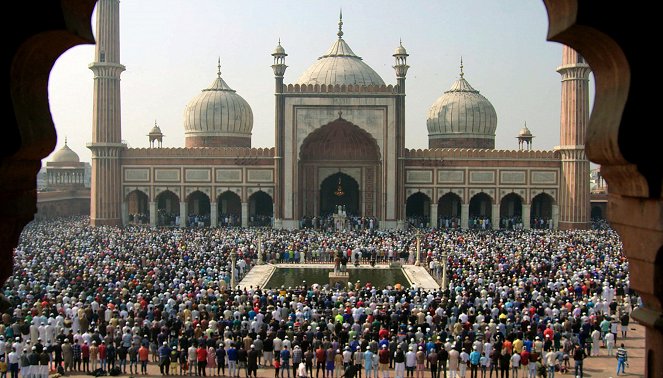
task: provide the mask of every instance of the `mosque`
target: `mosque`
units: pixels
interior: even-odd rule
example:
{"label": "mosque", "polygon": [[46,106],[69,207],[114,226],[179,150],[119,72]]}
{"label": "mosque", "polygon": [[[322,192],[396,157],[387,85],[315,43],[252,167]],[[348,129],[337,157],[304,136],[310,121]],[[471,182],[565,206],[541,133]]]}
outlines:
{"label": "mosque", "polygon": [[[129,148],[122,142],[120,108],[120,75],[126,68],[119,62],[119,1],[98,1],[96,59],[89,67],[94,73],[93,135],[88,147],[93,153],[89,210],[91,225],[119,225],[137,221],[154,225],[184,226],[193,224],[250,226],[265,225],[283,229],[300,228],[303,221],[334,214],[341,207],[347,215],[372,219],[380,229],[403,229],[411,222],[418,226],[471,228],[540,227],[559,229],[588,228],[590,220],[590,165],[585,153],[585,136],[589,113],[589,66],[575,50],[564,46],[561,66],[556,69],[562,75],[560,145],[551,151],[532,150],[533,134],[524,126],[517,135],[518,150],[496,150],[494,141],[499,117],[490,101],[471,85],[461,62],[459,78],[437,99],[432,99],[427,119],[428,149],[407,149],[404,135],[425,125],[405,125],[407,63],[408,53],[401,43],[393,51],[394,80],[390,83],[378,75],[343,39],[342,18],[330,47],[293,81],[286,80],[286,51],[279,41],[272,54],[275,85],[275,143],[273,148],[251,148],[253,114],[250,105],[223,78],[219,67],[209,86],[187,104],[184,113],[185,146],[181,148],[162,148],[163,134],[156,123],[148,134],[150,148]],[[51,170],[58,170],[58,177],[80,177],[79,157],[65,145],[53,158]],[[48,207],[39,199],[40,213]]]}

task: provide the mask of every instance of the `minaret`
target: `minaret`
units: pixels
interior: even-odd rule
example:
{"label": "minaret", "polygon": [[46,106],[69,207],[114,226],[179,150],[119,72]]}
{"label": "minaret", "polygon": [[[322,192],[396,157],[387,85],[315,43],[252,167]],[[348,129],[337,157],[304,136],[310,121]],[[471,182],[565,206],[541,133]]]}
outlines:
{"label": "minaret", "polygon": [[283,91],[284,81],[284,76],[287,66],[285,62],[286,53],[284,48],[282,47],[279,39],[278,45],[272,54],[273,58],[273,64],[272,66],[275,78],[275,183],[274,206],[274,228],[281,229],[284,213],[283,209],[285,197],[283,186],[284,182],[285,163],[284,159],[285,149],[285,121],[284,117],[285,107],[285,99]]}
{"label": "minaret", "polygon": [[396,142],[397,164],[396,179],[397,186],[396,195],[396,217],[399,229],[404,229],[406,224],[405,219],[406,198],[404,185],[405,181],[405,170],[404,166],[405,148],[405,86],[406,76],[409,66],[407,63],[408,54],[401,40],[393,55],[395,62],[394,68],[396,73],[397,79],[396,116],[396,128],[395,132]]}
{"label": "minaret", "polygon": [[119,0],[99,0],[97,4],[97,19],[95,61],[88,66],[94,74],[93,123],[92,142],[87,144],[92,153],[92,168],[90,222],[92,226],[103,225],[121,225],[121,207],[122,199],[120,161],[121,151],[127,147],[121,140],[120,74],[126,69],[120,62],[119,5]]}
{"label": "minaret", "polygon": [[562,65],[556,70],[562,75],[560,145],[555,148],[560,153],[561,161],[561,171],[559,201],[559,229],[585,229],[590,227],[590,165],[585,152],[586,131],[589,118],[589,76],[591,69],[582,56],[569,47],[563,46]]}

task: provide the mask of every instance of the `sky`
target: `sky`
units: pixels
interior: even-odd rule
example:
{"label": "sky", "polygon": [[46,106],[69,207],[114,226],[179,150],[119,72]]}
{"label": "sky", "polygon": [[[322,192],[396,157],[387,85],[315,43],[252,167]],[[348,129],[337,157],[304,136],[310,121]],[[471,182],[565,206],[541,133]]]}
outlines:
{"label": "sky", "polygon": [[[271,54],[279,40],[288,54],[284,83],[292,83],[337,40],[339,13],[342,9],[344,41],[389,84],[396,84],[393,53],[400,40],[409,53],[406,86],[406,148],[428,148],[426,121],[429,108],[459,77],[462,56],[465,79],[494,105],[497,113],[496,149],[517,149],[517,133],[526,124],[534,136],[533,149],[548,150],[559,144],[561,82],[556,69],[561,63],[562,44],[546,41],[548,18],[542,1],[495,0],[382,0],[230,1],[208,0],[122,0],[120,4],[120,62],[127,67],[121,77],[122,139],[132,148],[149,147],[147,133],[156,122],[164,134],[163,147],[184,147],[183,115],[186,104],[211,84],[216,77],[218,58],[221,62],[222,79],[251,105],[254,117],[252,147],[274,147],[274,80]],[[93,74],[88,67],[94,56],[94,45],[72,47],[57,60],[49,79],[49,101],[58,136],[55,152],[66,143],[85,161],[91,161],[91,153],[85,146],[92,138]],[[90,20],[96,33],[96,11]],[[590,98],[593,99],[593,79],[590,75]]]}

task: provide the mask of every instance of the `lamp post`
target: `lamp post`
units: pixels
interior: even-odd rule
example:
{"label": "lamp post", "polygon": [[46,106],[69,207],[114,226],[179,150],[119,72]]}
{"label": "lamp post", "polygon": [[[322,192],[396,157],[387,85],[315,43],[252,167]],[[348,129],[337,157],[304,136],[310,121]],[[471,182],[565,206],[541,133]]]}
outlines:
{"label": "lamp post", "polygon": [[258,233],[258,237],[257,254],[258,259],[257,264],[257,265],[261,265],[265,262],[263,262],[262,249],[262,242],[261,233]]}
{"label": "lamp post", "polygon": [[230,251],[231,267],[231,286],[232,290],[234,290],[236,285],[236,281],[235,277],[236,273],[236,253],[234,249]]}
{"label": "lamp post", "polygon": [[445,291],[447,290],[447,265],[448,260],[447,259],[447,252],[443,250],[442,257],[442,266],[443,270],[442,275],[442,290]]}
{"label": "lamp post", "polygon": [[415,264],[416,266],[420,266],[420,245],[421,233],[419,229],[417,229],[416,238],[416,260]]}

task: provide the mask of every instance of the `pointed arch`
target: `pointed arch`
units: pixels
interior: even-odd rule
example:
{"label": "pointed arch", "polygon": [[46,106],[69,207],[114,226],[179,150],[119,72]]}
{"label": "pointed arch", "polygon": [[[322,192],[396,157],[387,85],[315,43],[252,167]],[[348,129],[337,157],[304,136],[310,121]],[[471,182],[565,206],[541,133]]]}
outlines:
{"label": "pointed arch", "polygon": [[237,227],[241,226],[241,199],[239,195],[233,191],[227,190],[220,194],[217,199],[217,203],[218,225],[224,227]]}
{"label": "pointed arch", "polygon": [[179,197],[173,192],[169,190],[165,190],[157,195],[156,199],[157,221],[157,225],[164,226],[174,226],[178,225],[180,213]]}
{"label": "pointed arch", "polygon": [[462,199],[458,194],[452,192],[448,192],[438,199],[438,227],[443,228],[455,228],[460,227],[460,223]]}
{"label": "pointed arch", "polygon": [[254,227],[271,226],[271,220],[273,216],[273,199],[269,194],[261,190],[258,190],[250,195],[249,200],[249,225]]}

